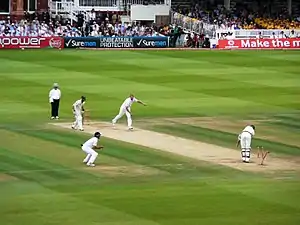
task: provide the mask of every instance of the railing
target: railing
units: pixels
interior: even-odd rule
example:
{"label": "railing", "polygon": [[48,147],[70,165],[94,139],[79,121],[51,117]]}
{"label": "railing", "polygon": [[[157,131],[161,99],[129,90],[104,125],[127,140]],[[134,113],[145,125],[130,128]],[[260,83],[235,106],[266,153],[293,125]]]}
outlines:
{"label": "railing", "polygon": [[79,0],[79,6],[86,6],[90,7],[88,6],[99,7],[116,7],[118,4],[119,0]]}
{"label": "railing", "polygon": [[[55,15],[66,15],[70,21],[72,26],[73,21],[77,21],[78,20],[77,16],[78,14],[81,10],[76,7],[73,2],[68,2],[64,1],[62,2],[50,1],[49,4],[50,9],[52,16],[54,12]],[[87,20],[87,13],[83,11],[80,13],[83,13],[84,17],[84,20]]]}
{"label": "railing", "polygon": [[128,11],[129,13],[130,9],[130,6],[134,4],[142,5],[144,1],[142,0],[119,0],[119,9],[123,11]]}
{"label": "railing", "polygon": [[[262,38],[270,38],[274,32],[275,36],[280,37],[282,32],[285,34],[283,35],[291,36],[292,34],[292,29],[290,30],[284,30],[268,29],[270,30],[265,29],[261,29],[243,30],[233,30],[228,29],[224,30],[217,30],[216,33],[216,38],[217,40],[224,36],[226,37],[229,36],[233,39],[240,39],[257,38],[255,37],[261,33]],[[300,29],[295,29],[294,32],[296,36],[300,35]]]}
{"label": "railing", "polygon": [[[58,2],[49,0],[49,6],[52,12],[54,12],[62,14],[68,12],[70,12],[70,8],[71,6],[74,11],[90,11],[93,9],[96,11],[128,11],[130,10],[130,6],[134,4],[139,5],[143,4],[145,0],[62,0]],[[171,0],[148,0],[149,4],[158,4],[171,5]]]}
{"label": "railing", "polygon": [[50,10],[57,15],[61,14],[66,13],[72,12],[74,7],[74,3],[72,2],[62,2],[52,1],[50,5]]}
{"label": "railing", "polygon": [[[79,4],[79,6],[83,6],[87,7],[91,6],[96,7],[108,7],[123,6],[121,5],[126,6],[134,4],[142,4],[146,1],[142,0],[77,0]],[[149,0],[148,3],[151,4],[167,4],[167,5],[171,4],[171,0]]]}
{"label": "railing", "polygon": [[[128,11],[129,13],[131,5],[143,5],[145,1],[143,0],[119,0],[119,9],[122,11]],[[171,0],[149,0],[148,3],[150,5],[171,5]]]}
{"label": "railing", "polygon": [[175,24],[181,27],[189,32],[194,32],[198,34],[203,34],[207,35],[212,38],[215,37],[216,33],[216,26],[211,24],[206,23],[197,19],[192,18],[176,12],[172,11],[170,12],[171,22],[173,24]]}

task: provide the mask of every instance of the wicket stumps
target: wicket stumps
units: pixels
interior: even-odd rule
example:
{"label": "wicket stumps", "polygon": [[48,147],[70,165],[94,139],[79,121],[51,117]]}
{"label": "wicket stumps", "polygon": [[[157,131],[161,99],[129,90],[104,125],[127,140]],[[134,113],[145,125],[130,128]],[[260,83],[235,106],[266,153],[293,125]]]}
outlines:
{"label": "wicket stumps", "polygon": [[257,158],[260,158],[261,154],[262,156],[263,150],[263,146],[257,146]]}
{"label": "wicket stumps", "polygon": [[267,151],[264,151],[264,150],[263,146],[258,146],[257,149],[258,149],[257,154],[257,158],[261,158],[260,165],[263,165],[264,161],[269,153],[271,152]]}

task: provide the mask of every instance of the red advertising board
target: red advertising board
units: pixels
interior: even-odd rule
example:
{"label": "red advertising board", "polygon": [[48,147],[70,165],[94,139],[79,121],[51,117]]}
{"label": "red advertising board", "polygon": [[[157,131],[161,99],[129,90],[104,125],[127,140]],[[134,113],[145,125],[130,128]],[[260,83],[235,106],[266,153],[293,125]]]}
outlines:
{"label": "red advertising board", "polygon": [[288,39],[284,38],[281,38],[277,39],[241,39],[223,40],[219,40],[218,43],[218,48],[223,49],[300,49],[300,38],[290,38]]}
{"label": "red advertising board", "polygon": [[63,38],[59,37],[6,37],[0,36],[0,49],[20,49],[25,48],[29,49],[50,48],[63,48],[64,46],[64,42]]}

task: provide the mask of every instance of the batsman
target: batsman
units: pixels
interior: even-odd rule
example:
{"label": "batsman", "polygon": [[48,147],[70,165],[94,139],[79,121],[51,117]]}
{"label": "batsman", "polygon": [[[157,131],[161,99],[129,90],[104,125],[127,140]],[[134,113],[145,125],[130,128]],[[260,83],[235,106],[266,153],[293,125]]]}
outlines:
{"label": "batsman", "polygon": [[83,131],[83,122],[82,113],[84,110],[84,108],[83,107],[86,101],[86,97],[84,96],[82,96],[81,99],[77,100],[72,106],[73,113],[75,118],[75,120],[72,126],[72,129],[80,129],[78,130]]}
{"label": "batsman", "polygon": [[242,160],[244,163],[248,163],[250,162],[251,144],[252,137],[255,135],[255,126],[253,125],[247,125],[238,136],[237,147],[240,145],[241,147],[241,152]]}

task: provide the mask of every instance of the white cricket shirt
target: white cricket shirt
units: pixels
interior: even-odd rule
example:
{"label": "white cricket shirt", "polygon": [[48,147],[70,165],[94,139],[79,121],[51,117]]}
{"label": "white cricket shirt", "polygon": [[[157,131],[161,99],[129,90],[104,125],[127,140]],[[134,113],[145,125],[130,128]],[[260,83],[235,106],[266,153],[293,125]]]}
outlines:
{"label": "white cricket shirt", "polygon": [[49,93],[49,101],[52,102],[54,101],[52,100],[57,100],[61,98],[61,91],[58,89],[51,89]]}
{"label": "white cricket shirt", "polygon": [[250,126],[246,126],[242,132],[247,132],[251,134],[253,137],[255,134],[255,133],[254,129]]}
{"label": "white cricket shirt", "polygon": [[97,146],[98,140],[98,138],[97,137],[93,137],[88,140],[83,144],[83,148],[94,148],[92,147]]}
{"label": "white cricket shirt", "polygon": [[83,100],[80,99],[76,101],[73,105],[73,106],[75,110],[75,111],[80,112],[81,112],[82,108],[82,106],[86,103],[81,101]]}
{"label": "white cricket shirt", "polygon": [[131,107],[133,103],[138,101],[139,100],[134,97],[131,101],[131,98],[130,97],[126,99],[121,106],[121,108],[130,108]]}

